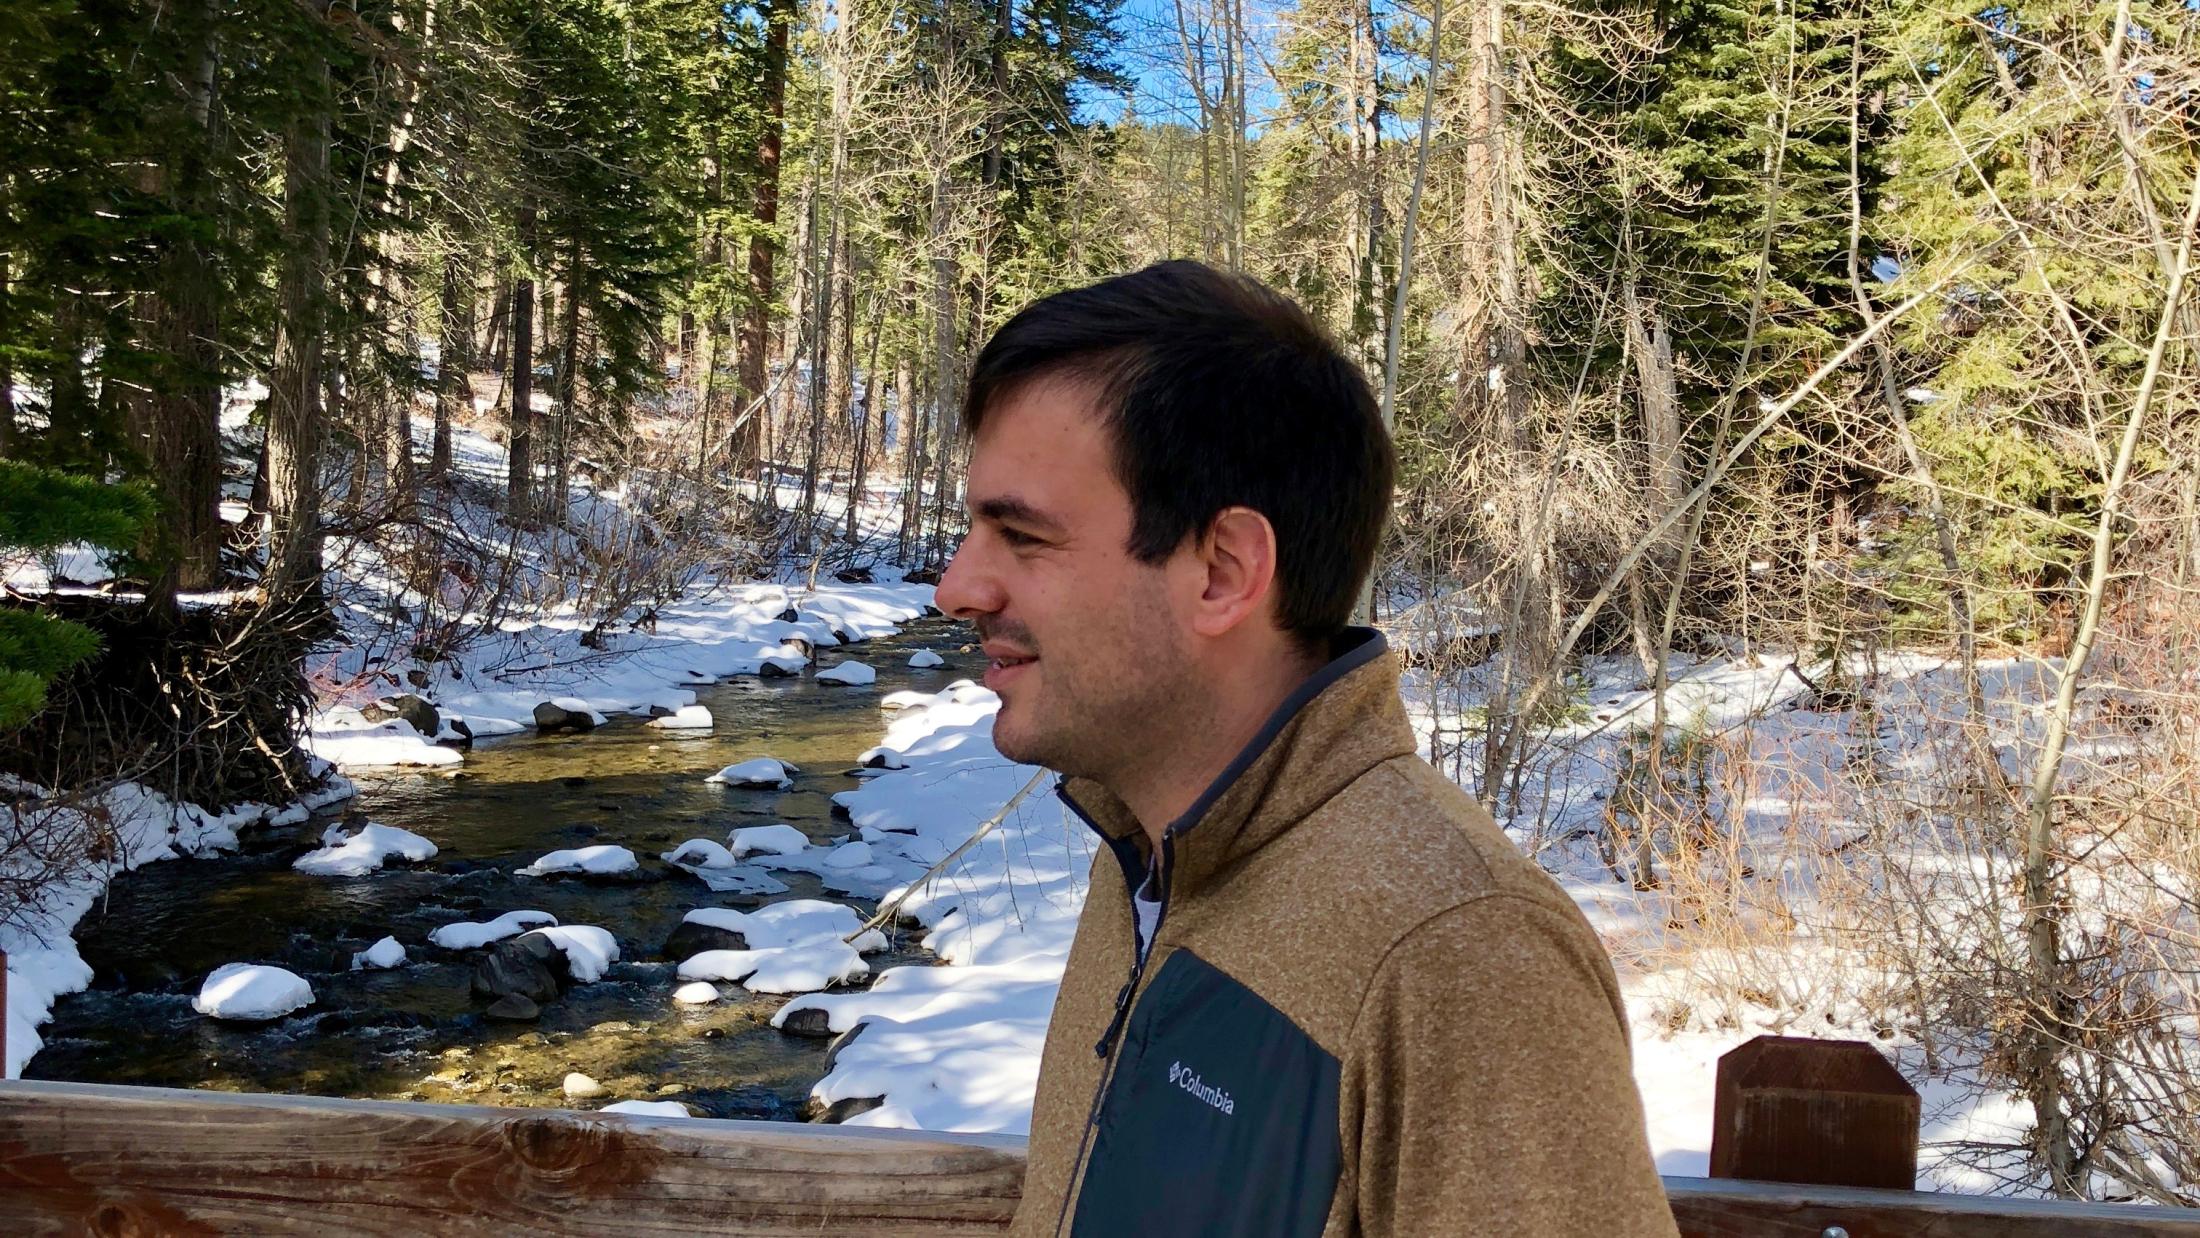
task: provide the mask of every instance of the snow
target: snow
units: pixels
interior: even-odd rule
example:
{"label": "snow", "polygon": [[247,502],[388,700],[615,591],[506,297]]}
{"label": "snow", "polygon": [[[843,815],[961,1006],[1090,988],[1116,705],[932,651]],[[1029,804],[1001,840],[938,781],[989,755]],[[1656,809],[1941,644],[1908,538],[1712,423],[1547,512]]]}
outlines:
{"label": "snow", "polygon": [[793,774],[800,771],[791,764],[767,757],[753,759],[729,765],[705,779],[707,783],[749,787],[773,787],[785,791],[793,786]]}
{"label": "snow", "polygon": [[810,846],[810,840],[800,829],[788,824],[781,823],[764,826],[743,827],[733,830],[728,839],[733,856],[742,857],[759,853],[771,855],[798,855]]}
{"label": "snow", "polygon": [[877,675],[874,668],[866,664],[849,659],[819,673],[815,677],[818,683],[832,683],[853,686],[866,686],[875,683]]}
{"label": "snow", "polygon": [[399,828],[377,823],[368,823],[347,838],[339,827],[333,826],[323,835],[321,848],[300,857],[293,865],[296,870],[310,875],[332,877],[356,877],[378,870],[393,856],[411,863],[422,863],[438,854],[436,845],[420,835]]}
{"label": "snow", "polygon": [[688,705],[678,709],[671,715],[651,719],[646,725],[653,728],[675,730],[708,730],[715,726],[714,717],[708,708],[700,705]]}
{"label": "snow", "polygon": [[600,844],[574,849],[560,849],[546,854],[528,866],[515,870],[518,876],[542,876],[561,873],[579,873],[591,875],[613,875],[637,871],[639,863],[632,851],[623,846]]}
{"label": "snow", "polygon": [[673,992],[673,1000],[677,1003],[689,1005],[698,1005],[712,1003],[720,1000],[721,994],[717,987],[705,981],[695,981],[681,986]]}
{"label": "snow", "polygon": [[102,853],[88,854],[54,874],[32,868],[35,857],[0,853],[0,880],[37,870],[46,878],[42,898],[0,925],[0,950],[7,954],[5,1077],[15,1078],[43,1043],[37,1029],[50,1018],[53,1004],[62,996],[84,990],[94,977],[71,936],[75,926],[100,900],[113,876],[155,861],[216,854],[238,847],[238,831],[258,824],[296,824],[309,812],[352,796],[353,787],[324,761],[310,760],[308,775],[321,780],[297,804],[279,807],[247,802],[221,814],[172,800],[135,783],[122,783],[84,799],[48,798],[43,789],[14,779],[0,779],[1,811],[15,818],[10,831],[46,830],[57,836],[106,837],[111,845]]}
{"label": "snow", "polygon": [[[840,941],[856,934],[862,927],[865,919],[851,906],[823,900],[797,899],[776,903],[748,912],[725,908],[699,908],[686,913],[683,920],[740,933],[751,950],[798,945],[824,940]],[[854,945],[862,954],[884,950],[889,942],[876,930],[869,930],[855,940]]]}
{"label": "snow", "polygon": [[618,961],[620,953],[616,940],[607,930],[596,926],[574,925],[535,928],[522,936],[541,936],[561,950],[565,956],[573,980],[578,983],[589,983],[601,979],[611,964]]}
{"label": "snow", "polygon": [[377,941],[366,950],[353,954],[351,970],[378,969],[391,969],[403,964],[407,957],[405,949],[393,936],[385,936]]}
{"label": "snow", "polygon": [[912,654],[907,664],[912,669],[935,669],[945,665],[945,661],[937,652],[927,649],[921,649]]}
{"label": "snow", "polygon": [[60,591],[65,584],[86,586],[104,583],[114,578],[112,562],[122,556],[85,542],[76,542],[45,552],[0,552],[0,584],[20,592],[33,593]]}
{"label": "snow", "polygon": [[688,839],[673,850],[662,854],[661,858],[668,863],[684,866],[707,868],[730,868],[738,863],[737,857],[723,845],[710,839]]}
{"label": "snow", "polygon": [[459,765],[464,756],[455,749],[440,746],[420,734],[409,722],[394,718],[378,723],[368,722],[353,709],[341,708],[318,712],[309,719],[309,730],[300,742],[315,755],[346,768],[417,766],[429,767]]}
{"label": "snow", "polygon": [[[1025,1133],[1046,1025],[1083,898],[1092,845],[1087,831],[1049,797],[1030,796],[985,840],[900,907],[928,928],[922,943],[948,966],[887,968],[865,992],[798,997],[773,1017],[777,1026],[798,1009],[824,1009],[835,1032],[865,1021],[864,1034],[841,1048],[829,1073],[813,1088],[812,1097],[826,1103],[857,1097],[884,1097],[884,1106],[851,1119],[851,1124],[912,1126],[940,1130]],[[922,872],[963,840],[1040,771],[1008,762],[994,749],[989,733],[998,698],[965,680],[934,694],[913,694],[892,717],[884,743],[909,764],[836,797],[863,833],[870,860],[894,860]]]}
{"label": "snow", "polygon": [[304,979],[283,968],[262,964],[232,963],[216,968],[207,978],[192,1005],[202,1015],[231,1021],[265,1021],[282,1017],[315,1001],[312,989]]}
{"label": "snow", "polygon": [[680,979],[738,981],[751,991],[763,993],[807,992],[868,976],[869,968],[860,955],[885,949],[888,941],[876,930],[863,930],[863,919],[851,906],[820,900],[798,899],[772,904],[749,913],[725,908],[701,908],[686,913],[685,920],[741,933],[748,949],[703,951],[680,963],[677,973]]}
{"label": "snow", "polygon": [[657,1101],[627,1100],[613,1103],[603,1107],[596,1112],[642,1116],[686,1118],[694,1115],[684,1103],[677,1101]]}
{"label": "snow", "polygon": [[682,980],[714,980],[737,981],[752,992],[778,994],[810,992],[865,977],[870,969],[852,945],[829,938],[790,946],[743,950],[710,950],[699,953],[680,963],[677,974]]}
{"label": "snow", "polygon": [[459,922],[440,926],[429,934],[430,943],[441,948],[455,950],[475,949],[521,933],[533,926],[558,924],[557,917],[545,911],[528,909],[507,912],[487,922]]}

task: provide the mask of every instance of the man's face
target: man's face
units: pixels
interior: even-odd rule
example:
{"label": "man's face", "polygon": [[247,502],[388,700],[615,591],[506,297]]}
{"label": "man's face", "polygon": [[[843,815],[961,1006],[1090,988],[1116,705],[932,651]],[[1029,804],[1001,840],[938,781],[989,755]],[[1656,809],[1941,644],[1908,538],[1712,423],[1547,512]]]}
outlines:
{"label": "man's face", "polygon": [[948,614],[976,622],[989,662],[984,683],[1003,698],[993,734],[997,748],[1011,759],[1104,780],[1167,733],[1191,689],[1184,637],[1171,604],[1170,575],[1182,552],[1156,565],[1139,562],[1127,549],[1133,523],[1132,503],[1114,471],[1110,438],[1087,384],[1039,378],[991,408],[973,445],[967,490],[972,528],[937,588],[938,605]]}

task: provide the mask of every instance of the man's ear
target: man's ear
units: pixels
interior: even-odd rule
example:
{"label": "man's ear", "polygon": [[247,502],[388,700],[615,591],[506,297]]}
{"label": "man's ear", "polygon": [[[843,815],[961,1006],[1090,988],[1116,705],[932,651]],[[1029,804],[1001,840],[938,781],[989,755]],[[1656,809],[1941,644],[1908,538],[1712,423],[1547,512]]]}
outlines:
{"label": "man's ear", "polygon": [[1270,608],[1277,563],[1277,544],[1273,526],[1263,514],[1239,505],[1218,512],[1196,546],[1205,578],[1204,588],[1197,602],[1192,625],[1200,635],[1212,637],[1225,634]]}

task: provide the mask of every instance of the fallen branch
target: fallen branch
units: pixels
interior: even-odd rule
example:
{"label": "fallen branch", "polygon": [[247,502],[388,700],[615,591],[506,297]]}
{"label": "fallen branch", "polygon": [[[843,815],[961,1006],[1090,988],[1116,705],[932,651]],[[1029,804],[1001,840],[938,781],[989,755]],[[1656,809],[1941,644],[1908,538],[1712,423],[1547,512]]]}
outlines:
{"label": "fallen branch", "polygon": [[1052,772],[1042,769],[1037,773],[967,839],[892,898],[882,903],[878,911],[859,928],[845,937],[843,941],[851,943],[864,933],[891,923],[907,899],[927,885],[992,831],[1033,791],[1050,778]]}

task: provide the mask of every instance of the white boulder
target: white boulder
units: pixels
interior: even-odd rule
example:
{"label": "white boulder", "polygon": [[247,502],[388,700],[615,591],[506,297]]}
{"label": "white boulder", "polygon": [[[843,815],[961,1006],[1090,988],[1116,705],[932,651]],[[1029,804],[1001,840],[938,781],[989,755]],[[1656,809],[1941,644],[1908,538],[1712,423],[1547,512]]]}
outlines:
{"label": "white boulder", "polygon": [[705,779],[709,783],[749,787],[774,787],[783,791],[793,786],[793,774],[800,772],[797,766],[772,758],[763,757],[730,765]]}
{"label": "white boulder", "polygon": [[441,948],[457,950],[477,948],[518,934],[533,926],[558,924],[557,917],[545,911],[525,909],[505,913],[487,922],[460,922],[442,926],[429,933],[429,942]]}
{"label": "white boulder", "polygon": [[759,853],[784,856],[798,855],[810,847],[810,840],[801,830],[789,824],[782,823],[773,825],[737,828],[728,836],[732,854],[737,858]]}
{"label": "white boulder", "polygon": [[867,686],[876,682],[876,670],[867,664],[848,659],[828,669],[818,671],[816,682],[839,684],[849,686]]}
{"label": "white boulder", "polygon": [[309,984],[295,973],[270,965],[234,963],[221,966],[208,975],[192,1005],[198,1013],[213,1018],[237,1021],[264,1021],[276,1019],[310,1004],[316,999]]}
{"label": "white boulder", "polygon": [[708,708],[700,705],[689,705],[680,708],[671,715],[651,719],[646,725],[652,728],[676,730],[708,730],[714,727],[714,718]]}
{"label": "white boulder", "polygon": [[337,877],[361,876],[379,869],[391,855],[412,863],[424,862],[438,854],[437,846],[420,835],[399,828],[377,823],[367,823],[348,838],[334,825],[323,835],[321,848],[300,857],[292,866],[298,871],[316,876]]}
{"label": "white boulder", "polygon": [[385,936],[364,951],[353,954],[351,970],[380,969],[396,968],[405,962],[407,956],[403,945],[392,936]]}
{"label": "white boulder", "polygon": [[614,845],[595,845],[581,848],[557,850],[543,856],[532,864],[515,871],[520,875],[539,876],[560,873],[579,873],[591,875],[613,875],[635,871],[639,868],[638,860],[628,848]]}

